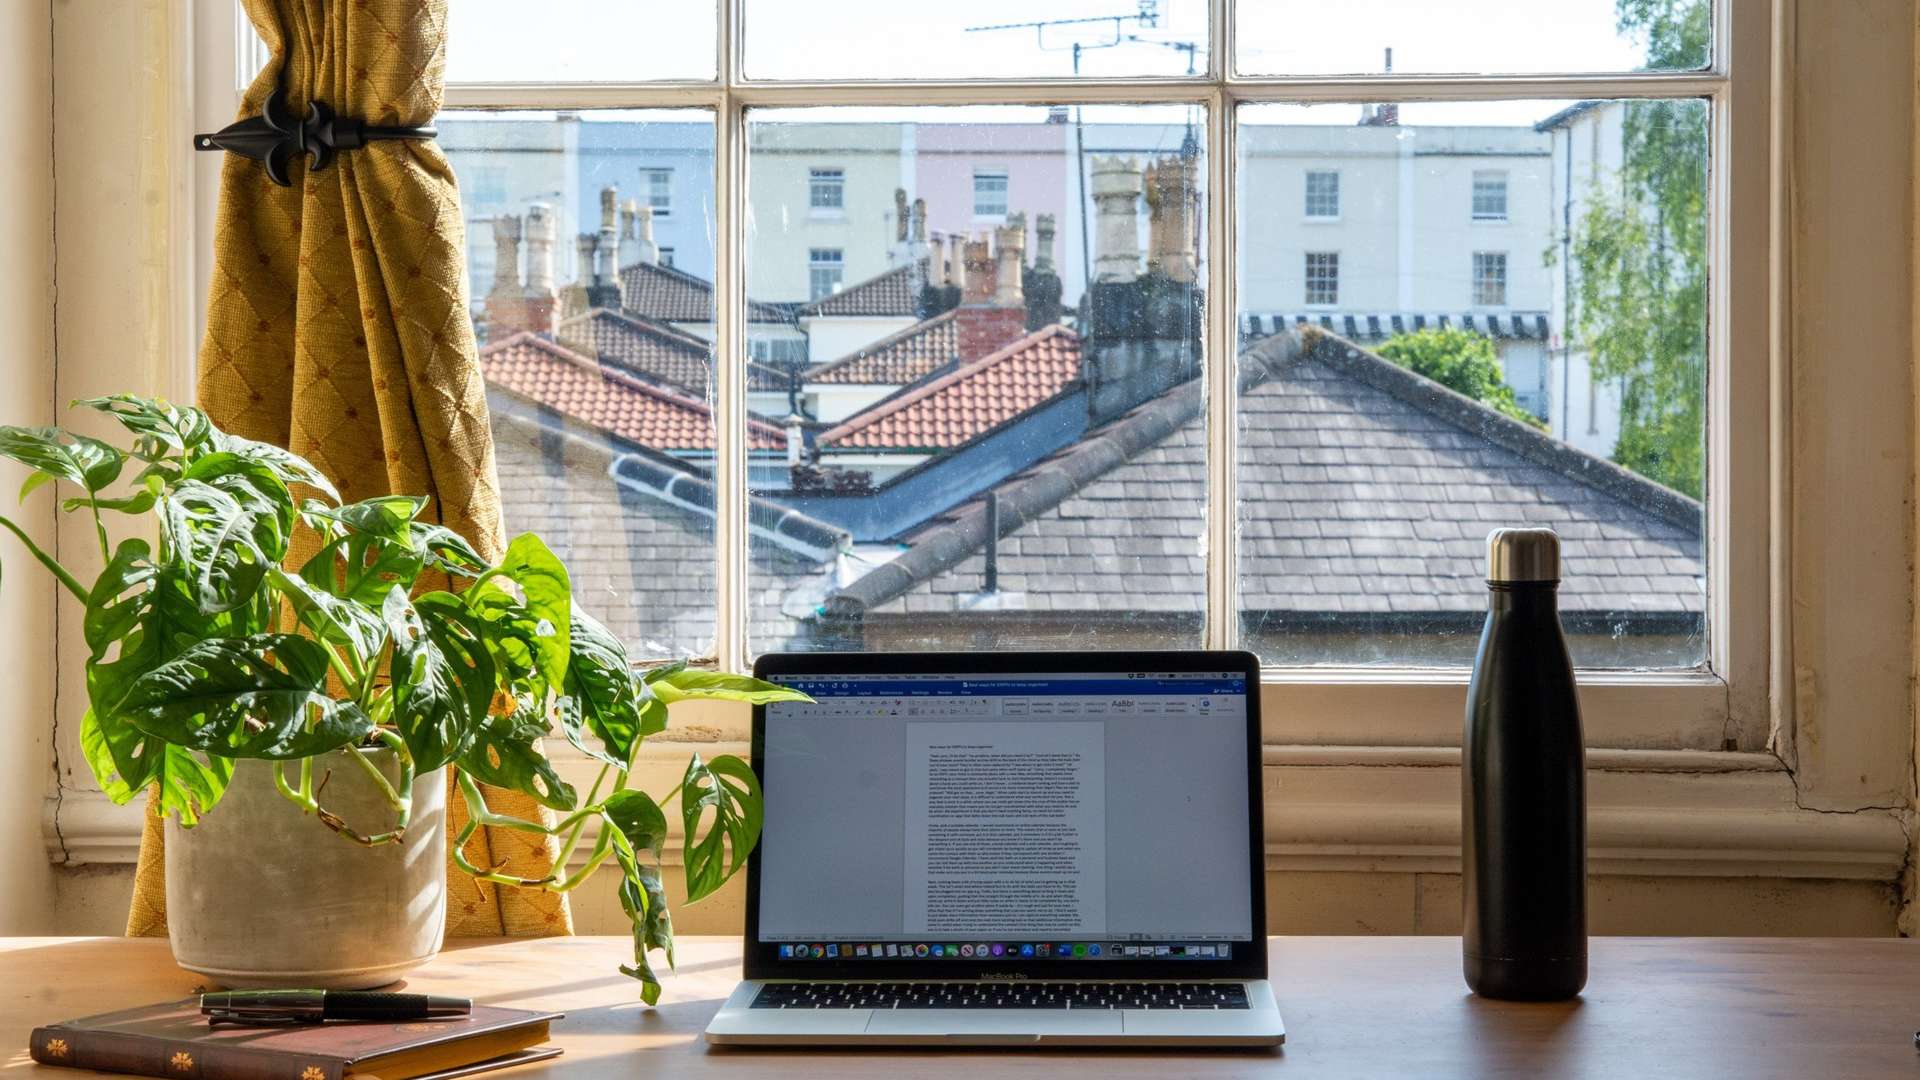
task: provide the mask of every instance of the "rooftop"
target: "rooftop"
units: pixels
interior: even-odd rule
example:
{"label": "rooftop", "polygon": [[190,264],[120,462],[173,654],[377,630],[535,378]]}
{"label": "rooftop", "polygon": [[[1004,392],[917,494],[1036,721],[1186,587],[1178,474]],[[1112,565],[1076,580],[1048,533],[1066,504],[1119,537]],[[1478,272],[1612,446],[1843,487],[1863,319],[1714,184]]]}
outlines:
{"label": "rooftop", "polygon": [[916,313],[915,277],[910,266],[902,265],[799,308],[799,317],[882,317],[913,318]]}
{"label": "rooftop", "polygon": [[[711,323],[714,319],[712,282],[675,268],[648,262],[639,262],[623,268],[620,272],[624,308],[647,319],[672,322]],[[748,318],[750,322],[788,323],[793,322],[791,309],[748,299]]]}
{"label": "rooftop", "polygon": [[[596,308],[562,321],[556,336],[561,343],[575,353],[629,370],[638,375],[688,390],[703,397],[711,381],[712,343],[663,323],[606,308]],[[748,362],[748,385],[750,390],[784,390],[788,385],[786,374],[764,364]]]}
{"label": "rooftop", "polygon": [[[708,402],[685,391],[640,378],[619,367],[606,365],[532,332],[522,332],[482,349],[478,357],[486,382],[532,402],[636,444],[665,452],[710,451],[714,448],[714,420]],[[761,419],[748,419],[749,447],[766,451],[786,447],[784,430]]]}
{"label": "rooftop", "polygon": [[874,342],[847,356],[814,367],[806,374],[806,382],[813,383],[851,385],[907,385],[925,377],[954,360],[958,353],[959,339],[953,310],[949,310]]}
{"label": "rooftop", "polygon": [[[1242,355],[1239,441],[1242,606],[1248,613],[1469,613],[1485,609],[1484,536],[1496,525],[1547,524],[1561,533],[1566,574],[1561,607],[1570,612],[1698,614],[1704,606],[1701,506],[1695,501],[1541,434],[1334,336],[1309,329],[1271,337]],[[1001,610],[1200,616],[1205,601],[1205,422],[1201,381],[1192,379],[993,488],[1000,524],[997,563]],[[955,508],[909,537],[906,551],[829,599],[828,611],[848,618],[870,613],[950,613],[973,609],[981,595],[987,515],[984,497]]]}
{"label": "rooftop", "polygon": [[891,397],[821,433],[817,441],[822,448],[941,449],[956,447],[1023,414],[1060,393],[1080,376],[1082,356],[1081,339],[1063,325],[1054,324],[1029,334],[976,361]]}

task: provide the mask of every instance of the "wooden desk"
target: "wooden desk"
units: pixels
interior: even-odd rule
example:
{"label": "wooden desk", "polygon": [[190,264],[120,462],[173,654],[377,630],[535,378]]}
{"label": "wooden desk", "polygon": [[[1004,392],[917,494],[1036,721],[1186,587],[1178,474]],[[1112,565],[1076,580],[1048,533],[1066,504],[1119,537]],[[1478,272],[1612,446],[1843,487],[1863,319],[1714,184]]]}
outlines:
{"label": "wooden desk", "polygon": [[[705,1047],[700,1032],[738,977],[737,941],[724,938],[682,938],[679,971],[667,977],[660,1008],[640,1006],[632,983],[613,970],[629,949],[625,939],[589,938],[459,943],[408,982],[410,989],[568,1012],[554,1033],[567,1052],[553,1063],[500,1075],[581,1078],[1018,1076],[1267,1077],[1739,1077],[1848,1078],[1920,1077],[1913,1035],[1920,1026],[1920,942],[1894,939],[1594,939],[1590,988],[1579,1003],[1538,1006],[1484,1002],[1468,996],[1460,977],[1457,938],[1308,937],[1273,940],[1274,982],[1290,1037],[1280,1052],[986,1052],[717,1050]],[[8,1046],[0,1071],[19,1076],[37,1072],[24,1051],[31,1026],[190,994],[197,979],[175,968],[162,941],[110,939],[0,939],[0,1042]],[[46,1069],[47,1080],[95,1074]]]}

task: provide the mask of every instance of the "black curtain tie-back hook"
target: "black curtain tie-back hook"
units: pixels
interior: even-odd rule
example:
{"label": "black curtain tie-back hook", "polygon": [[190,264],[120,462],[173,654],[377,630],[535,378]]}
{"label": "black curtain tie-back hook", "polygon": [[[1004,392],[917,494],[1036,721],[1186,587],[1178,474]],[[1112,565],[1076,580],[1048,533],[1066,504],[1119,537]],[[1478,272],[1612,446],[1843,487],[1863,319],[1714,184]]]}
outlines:
{"label": "black curtain tie-back hook", "polygon": [[277,186],[291,186],[287,168],[295,154],[305,153],[310,160],[309,171],[325,170],[338,151],[360,148],[370,142],[382,140],[432,140],[438,135],[435,127],[397,127],[369,125],[359,118],[336,116],[326,103],[316,100],[310,101],[305,119],[295,122],[288,113],[283,89],[275,88],[266,98],[260,115],[232,123],[217,133],[195,135],[194,144],[198,151],[226,151],[264,164],[268,176]]}

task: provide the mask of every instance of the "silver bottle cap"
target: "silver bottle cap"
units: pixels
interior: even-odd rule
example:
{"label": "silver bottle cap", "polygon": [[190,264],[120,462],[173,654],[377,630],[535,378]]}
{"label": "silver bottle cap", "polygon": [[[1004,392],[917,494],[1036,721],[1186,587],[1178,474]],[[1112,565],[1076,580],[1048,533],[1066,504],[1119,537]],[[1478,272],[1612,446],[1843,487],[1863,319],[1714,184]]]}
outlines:
{"label": "silver bottle cap", "polygon": [[1532,582],[1557,582],[1560,577],[1559,540],[1556,533],[1547,528],[1503,528],[1492,531],[1488,536],[1487,581],[1495,583]]}

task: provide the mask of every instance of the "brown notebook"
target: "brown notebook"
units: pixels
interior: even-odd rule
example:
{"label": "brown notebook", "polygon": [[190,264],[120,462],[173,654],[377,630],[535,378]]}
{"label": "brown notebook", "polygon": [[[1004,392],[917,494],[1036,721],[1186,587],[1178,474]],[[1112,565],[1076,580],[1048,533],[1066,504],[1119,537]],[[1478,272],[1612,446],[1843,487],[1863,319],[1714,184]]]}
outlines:
{"label": "brown notebook", "polygon": [[443,1080],[556,1056],[560,1049],[543,1047],[556,1014],[478,1006],[465,1018],[414,1022],[330,1023],[281,1027],[208,1026],[196,998],[38,1027],[31,1033],[30,1054],[37,1063],[150,1076],[210,1080]]}

